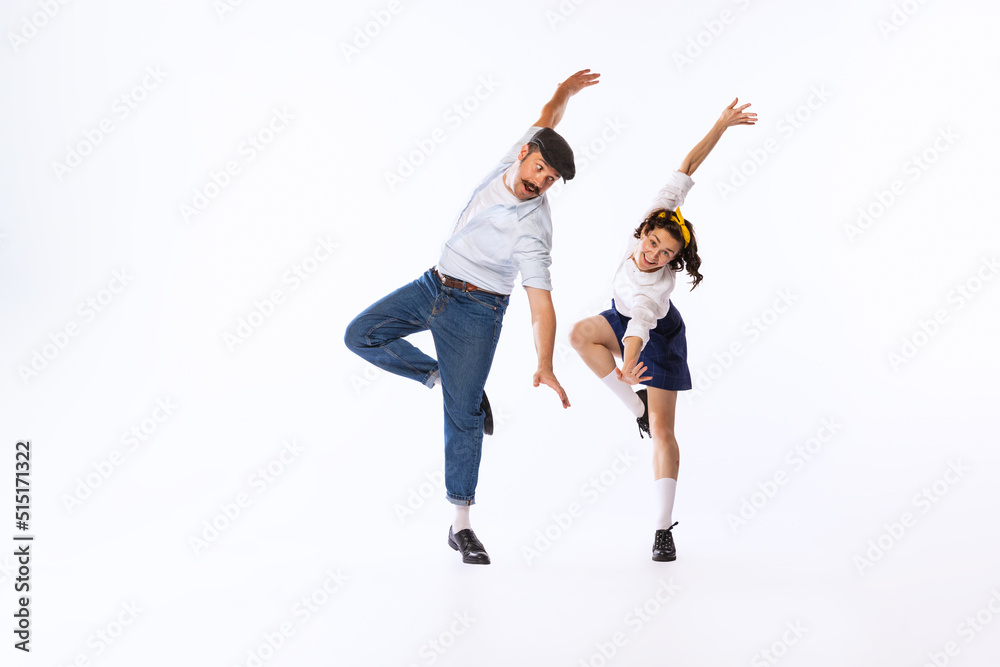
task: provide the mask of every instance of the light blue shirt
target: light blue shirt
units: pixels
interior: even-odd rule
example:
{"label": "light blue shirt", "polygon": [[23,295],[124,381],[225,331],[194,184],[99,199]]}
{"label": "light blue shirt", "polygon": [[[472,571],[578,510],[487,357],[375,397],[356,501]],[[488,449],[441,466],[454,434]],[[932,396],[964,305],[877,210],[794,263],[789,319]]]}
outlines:
{"label": "light blue shirt", "polygon": [[480,198],[485,196],[492,181],[503,178],[505,172],[516,162],[519,151],[540,128],[532,127],[508,152],[472,193],[469,201],[460,213],[451,237],[444,242],[438,266],[440,272],[475,285],[485,290],[505,294],[511,294],[516,276],[520,272],[522,285],[551,291],[552,287],[549,272],[552,237],[551,215],[546,194],[526,201],[517,200],[511,195],[507,202],[494,204],[475,214],[462,224],[465,212]]}

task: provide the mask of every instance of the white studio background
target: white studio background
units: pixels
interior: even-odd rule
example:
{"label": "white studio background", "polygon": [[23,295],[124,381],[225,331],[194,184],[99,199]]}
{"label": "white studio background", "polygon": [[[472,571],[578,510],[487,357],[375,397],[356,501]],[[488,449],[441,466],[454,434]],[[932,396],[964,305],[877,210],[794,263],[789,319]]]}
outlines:
{"label": "white studio background", "polygon": [[[0,241],[2,495],[0,575],[4,665],[695,665],[992,665],[1000,653],[996,396],[1000,237],[994,210],[999,8],[993,2],[555,2],[460,3],[435,0],[347,3],[205,0],[181,2],[10,0],[3,7]],[[444,542],[452,508],[443,500],[441,393],[377,371],[346,350],[342,333],[353,315],[435,263],[441,242],[475,184],[537,116],[558,82],[583,67],[602,73],[601,83],[573,97],[559,130],[577,150],[578,178],[553,190],[556,371],[574,405],[564,412],[550,389],[530,387],[535,363],[526,298],[516,288],[488,386],[498,424],[485,449],[473,523],[494,560],[488,568],[464,566]],[[731,128],[699,171],[685,209],[699,233],[705,281],[694,293],[679,287],[673,299],[686,320],[694,390],[678,400],[677,430],[683,461],[676,509],[678,562],[649,561],[653,515],[649,444],[566,344],[571,323],[607,307],[615,256],[663,180],[736,95],[760,115],[757,126]],[[20,438],[32,441],[31,654],[14,650],[13,447]]]}

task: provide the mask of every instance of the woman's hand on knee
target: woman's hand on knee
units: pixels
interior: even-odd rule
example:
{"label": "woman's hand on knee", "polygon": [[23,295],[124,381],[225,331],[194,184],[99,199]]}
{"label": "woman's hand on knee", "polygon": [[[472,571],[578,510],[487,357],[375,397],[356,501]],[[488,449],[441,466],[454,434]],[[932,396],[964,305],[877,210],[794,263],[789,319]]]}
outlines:
{"label": "woman's hand on knee", "polygon": [[635,385],[652,379],[652,375],[642,376],[646,371],[646,367],[644,363],[636,361],[630,361],[621,369],[615,368],[616,375],[617,379],[630,385]]}

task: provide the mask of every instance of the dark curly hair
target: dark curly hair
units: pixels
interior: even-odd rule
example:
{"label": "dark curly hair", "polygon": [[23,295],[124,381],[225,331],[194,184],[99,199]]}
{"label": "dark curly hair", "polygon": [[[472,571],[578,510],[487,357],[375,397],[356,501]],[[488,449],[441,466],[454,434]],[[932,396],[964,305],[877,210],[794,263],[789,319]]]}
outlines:
{"label": "dark curly hair", "polygon": [[690,233],[690,241],[685,247],[683,233],[678,223],[676,213],[661,208],[651,212],[639,227],[635,230],[634,238],[641,238],[642,234],[653,229],[663,229],[683,245],[681,252],[668,263],[669,267],[676,272],[684,270],[692,277],[692,291],[702,281],[703,277],[699,271],[701,260],[698,254],[697,240],[691,221],[684,217],[685,225]]}

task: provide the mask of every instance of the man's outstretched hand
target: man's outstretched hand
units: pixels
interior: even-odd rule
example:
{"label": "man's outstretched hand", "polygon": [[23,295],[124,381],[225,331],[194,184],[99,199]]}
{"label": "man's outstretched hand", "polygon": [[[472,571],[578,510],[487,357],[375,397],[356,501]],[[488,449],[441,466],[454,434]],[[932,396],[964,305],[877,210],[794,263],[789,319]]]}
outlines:
{"label": "man's outstretched hand", "polygon": [[591,69],[584,69],[575,73],[559,84],[551,100],[544,105],[540,116],[533,126],[555,128],[561,120],[565,112],[569,98],[585,88],[599,83],[600,73],[591,73]]}
{"label": "man's outstretched hand", "polygon": [[591,69],[584,69],[575,73],[558,85],[563,89],[571,96],[585,88],[599,83],[600,73],[591,73]]}
{"label": "man's outstretched hand", "polygon": [[551,370],[537,370],[533,377],[533,386],[538,387],[543,384],[552,388],[559,396],[565,409],[571,406],[565,391]]}

